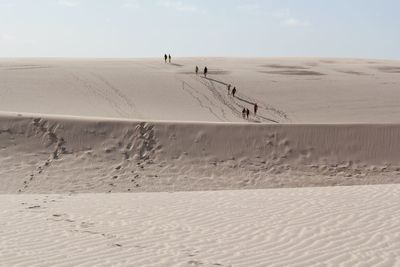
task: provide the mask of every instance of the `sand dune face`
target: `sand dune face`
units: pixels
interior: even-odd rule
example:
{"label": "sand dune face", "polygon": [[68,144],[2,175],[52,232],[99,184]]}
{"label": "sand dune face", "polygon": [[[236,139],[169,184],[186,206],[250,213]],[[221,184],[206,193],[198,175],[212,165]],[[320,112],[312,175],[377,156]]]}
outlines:
{"label": "sand dune face", "polygon": [[[243,107],[252,109],[252,103],[256,102],[260,105],[259,116],[251,120],[268,123],[399,123],[400,108],[397,102],[398,88],[400,84],[400,77],[398,71],[400,63],[395,61],[334,59],[230,59],[223,58],[207,59],[178,59],[172,64],[164,64],[163,60],[42,60],[36,59],[0,60],[0,106],[2,111],[123,118],[149,120],[236,122],[244,122],[241,115]],[[209,79],[194,75],[195,65],[210,67]],[[226,84],[236,85],[238,89],[238,98],[228,98]]]}
{"label": "sand dune face", "polygon": [[130,192],[155,191],[185,191],[229,189],[247,189],[279,187],[316,186],[391,183],[399,183],[400,167],[400,128],[396,125],[268,125],[183,123],[122,121],[103,119],[84,119],[55,117],[3,116],[0,120],[0,154],[2,182],[0,186],[0,192],[7,193]]}
{"label": "sand dune face", "polygon": [[244,191],[161,193],[137,194],[39,195],[0,196],[1,226],[0,245],[0,265],[30,266],[35,265],[85,266],[104,265],[127,266],[337,266],[396,266],[400,265],[399,186],[380,186],[292,189]]}

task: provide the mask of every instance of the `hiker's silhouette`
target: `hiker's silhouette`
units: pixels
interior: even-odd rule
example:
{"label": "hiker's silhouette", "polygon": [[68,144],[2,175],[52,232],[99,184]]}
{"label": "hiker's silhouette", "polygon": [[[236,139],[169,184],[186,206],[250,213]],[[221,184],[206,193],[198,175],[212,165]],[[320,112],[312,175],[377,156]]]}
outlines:
{"label": "hiker's silhouette", "polygon": [[236,87],[234,87],[232,91],[232,95],[234,98],[237,91]]}

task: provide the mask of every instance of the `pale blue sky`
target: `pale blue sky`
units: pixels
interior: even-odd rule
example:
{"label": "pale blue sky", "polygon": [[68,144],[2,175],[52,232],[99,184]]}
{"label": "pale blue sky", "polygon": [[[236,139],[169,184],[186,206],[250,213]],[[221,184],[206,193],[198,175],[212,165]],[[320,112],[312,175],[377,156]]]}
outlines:
{"label": "pale blue sky", "polygon": [[201,1],[195,0],[0,0],[0,57],[157,57],[165,53],[170,53],[175,56],[256,56],[279,57],[306,56],[380,58],[400,59],[400,0],[394,0],[205,0]]}

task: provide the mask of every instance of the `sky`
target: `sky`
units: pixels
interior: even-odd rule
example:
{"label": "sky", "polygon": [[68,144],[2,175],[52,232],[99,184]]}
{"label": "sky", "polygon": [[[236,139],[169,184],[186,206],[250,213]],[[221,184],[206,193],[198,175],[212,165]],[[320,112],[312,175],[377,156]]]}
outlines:
{"label": "sky", "polygon": [[323,57],[400,59],[400,0],[394,0],[201,0],[11,0],[0,0],[0,57],[88,57],[111,58],[156,57],[169,53],[176,57],[205,56],[249,57]]}

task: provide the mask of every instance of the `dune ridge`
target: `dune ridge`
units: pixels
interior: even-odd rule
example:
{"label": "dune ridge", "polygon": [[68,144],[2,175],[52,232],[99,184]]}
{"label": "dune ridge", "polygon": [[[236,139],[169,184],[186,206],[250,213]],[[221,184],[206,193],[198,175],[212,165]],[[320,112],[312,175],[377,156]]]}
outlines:
{"label": "dune ridge", "polygon": [[0,118],[0,158],[2,183],[0,189],[1,193],[18,193],[119,192],[216,190],[223,189],[255,189],[276,187],[318,186],[394,183],[400,182],[400,124],[322,125],[225,124],[218,123],[150,122],[93,118],[71,118],[52,116],[2,114]]}

